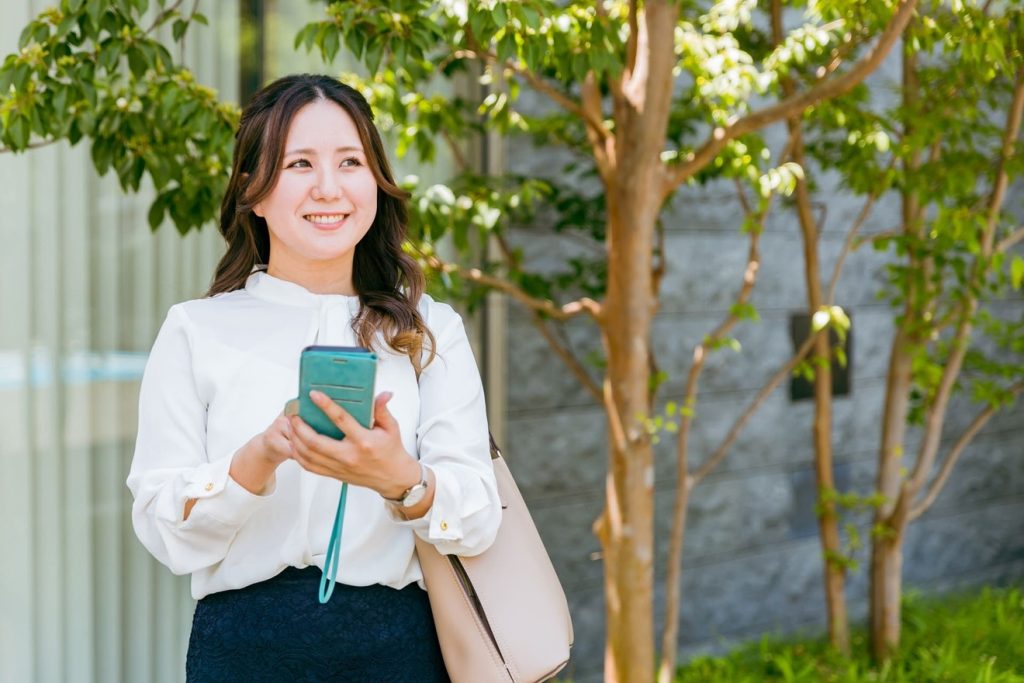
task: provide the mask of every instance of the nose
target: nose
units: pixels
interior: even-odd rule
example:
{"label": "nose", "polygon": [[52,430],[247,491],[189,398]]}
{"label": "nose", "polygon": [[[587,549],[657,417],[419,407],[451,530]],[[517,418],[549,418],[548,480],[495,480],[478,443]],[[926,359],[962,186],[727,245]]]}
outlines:
{"label": "nose", "polygon": [[315,184],[312,190],[312,198],[316,200],[333,200],[339,198],[342,192],[340,179],[336,171],[330,168],[321,168],[316,175],[316,179]]}

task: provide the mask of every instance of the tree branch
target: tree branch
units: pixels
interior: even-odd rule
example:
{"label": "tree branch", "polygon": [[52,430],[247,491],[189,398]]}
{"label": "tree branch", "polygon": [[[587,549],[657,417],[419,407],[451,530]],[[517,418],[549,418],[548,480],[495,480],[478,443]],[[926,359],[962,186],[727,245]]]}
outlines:
{"label": "tree branch", "polygon": [[1013,156],[1024,110],[1024,67],[1020,67],[1017,73],[1013,97],[1004,132],[1003,142],[989,208],[988,224],[982,245],[982,254],[989,256],[992,252],[998,219],[1009,183],[1008,164]]}
{"label": "tree branch", "polygon": [[551,347],[562,360],[587,391],[601,404],[603,398],[601,388],[590,376],[582,365],[568,347],[555,337],[544,318],[534,310],[532,317],[533,324],[544,337]]}
{"label": "tree branch", "polygon": [[625,71],[632,73],[635,68],[637,60],[638,44],[638,0],[630,0],[628,9],[629,35],[627,45],[627,50]]}
{"label": "tree branch", "polygon": [[496,290],[509,296],[529,309],[546,315],[557,320],[564,320],[586,313],[600,323],[603,317],[601,304],[587,297],[559,306],[548,300],[531,296],[512,282],[484,272],[478,268],[467,268],[454,264],[447,263],[435,255],[420,254],[429,267],[439,272],[454,273],[467,280]]}
{"label": "tree branch", "polygon": [[459,171],[462,172],[469,170],[469,166],[464,154],[456,141],[448,130],[442,127],[441,131],[444,139],[452,154],[454,160]]}
{"label": "tree branch", "polygon": [[[585,125],[586,134],[592,148],[599,173],[607,188],[612,179],[614,164],[614,138],[608,136],[603,138],[592,125]],[[594,72],[589,70],[581,86],[581,96],[582,108],[592,120],[603,121],[603,116],[601,95]]]}
{"label": "tree branch", "polygon": [[[157,28],[165,22],[170,15],[177,11],[179,7],[183,4],[184,0],[176,0],[173,4],[167,7],[157,15],[152,23],[145,31],[146,34],[150,34]],[[193,14],[195,11],[195,6],[193,9]]]}
{"label": "tree branch", "polygon": [[790,360],[776,371],[769,381],[751,401],[730,429],[726,437],[709,459],[705,461],[693,476],[693,486],[699,484],[721,462],[749,419],[765,400],[777,387],[783,380],[791,374],[793,369],[810,351],[819,335],[826,333],[829,328],[825,326],[808,337]]}
{"label": "tree branch", "polygon": [[995,253],[999,253],[1007,251],[1013,246],[1024,239],[1024,225],[1017,228],[1009,235],[998,243],[994,249]]}
{"label": "tree branch", "polygon": [[60,139],[55,138],[52,139],[34,142],[29,144],[23,149],[15,150],[8,147],[0,146],[0,153],[18,153],[32,149],[36,149],[48,146],[56,143],[60,141]]}
{"label": "tree branch", "polygon": [[[965,449],[995,413],[997,409],[991,404],[978,414],[953,445],[938,474],[924,498],[916,505],[910,509],[908,521],[913,521],[922,515],[932,505],[947,482],[951,472]],[[1015,396],[1019,394],[1024,387],[1024,382],[1019,382],[1008,389]]]}
{"label": "tree branch", "polygon": [[873,49],[846,73],[840,76],[827,78],[810,89],[785,98],[780,103],[752,113],[731,123],[726,127],[715,127],[707,141],[682,164],[667,171],[663,193],[667,196],[680,184],[704,168],[732,139],[789,117],[823,100],[837,97],[847,92],[861,82],[881,64],[909,22],[917,5],[917,0],[901,0],[900,6]]}

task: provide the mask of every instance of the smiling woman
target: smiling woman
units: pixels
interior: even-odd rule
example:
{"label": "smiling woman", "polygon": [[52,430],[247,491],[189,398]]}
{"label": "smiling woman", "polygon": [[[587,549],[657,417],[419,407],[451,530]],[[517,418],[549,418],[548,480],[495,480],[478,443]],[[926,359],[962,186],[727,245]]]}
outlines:
{"label": "smiling woman", "polygon": [[254,206],[253,213],[268,224],[270,244],[269,274],[303,284],[311,292],[325,293],[335,290],[343,294],[355,294],[352,284],[352,266],[355,249],[373,223],[377,209],[377,184],[372,170],[368,167],[356,125],[343,108],[328,100],[321,100],[305,106],[296,113],[288,135],[282,168],[272,191]]}
{"label": "smiling woman", "polygon": [[[198,599],[186,663],[187,680],[279,680],[298,675],[328,680],[447,680],[414,547],[414,534],[444,553],[471,556],[484,551],[494,539],[501,516],[490,452],[482,384],[461,318],[450,307],[423,294],[424,280],[418,264],[401,250],[407,225],[406,193],[396,185],[368,104],[357,91],[327,76],[285,76],[258,92],[241,116],[230,182],[221,207],[221,232],[228,244],[208,297],[173,305],[153,346],[140,390],[138,439],[127,483],[134,497],[133,526],[144,546],[174,573],[191,573],[193,596]],[[311,393],[312,401],[346,434],[340,441],[314,432],[300,417],[282,413],[297,384],[301,350],[311,345],[362,346],[378,353],[373,426],[364,429],[336,406]],[[346,528],[333,600],[322,606],[316,599],[341,484],[348,483]]]}

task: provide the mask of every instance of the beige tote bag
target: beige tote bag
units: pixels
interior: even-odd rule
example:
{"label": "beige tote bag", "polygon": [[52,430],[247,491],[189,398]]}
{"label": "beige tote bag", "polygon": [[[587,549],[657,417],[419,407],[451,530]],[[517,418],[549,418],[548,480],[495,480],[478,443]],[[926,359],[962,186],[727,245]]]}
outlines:
{"label": "beige tote bag", "polygon": [[522,497],[504,460],[492,439],[491,454],[503,509],[503,517],[496,539],[490,548],[478,556],[464,557],[440,554],[433,545],[416,536],[416,547],[446,668],[453,683],[533,683],[551,678],[566,665],[573,640],[573,631],[565,594]]}

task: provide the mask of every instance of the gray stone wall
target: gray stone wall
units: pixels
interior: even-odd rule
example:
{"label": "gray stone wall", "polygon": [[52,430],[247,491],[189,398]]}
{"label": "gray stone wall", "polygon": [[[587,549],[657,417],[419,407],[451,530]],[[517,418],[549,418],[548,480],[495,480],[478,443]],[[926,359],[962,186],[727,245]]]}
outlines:
{"label": "gray stone wall", "polygon": [[[784,384],[760,408],[718,469],[694,491],[686,530],[680,646],[685,657],[758,637],[763,633],[819,632],[824,630],[823,570],[814,509],[815,485],[810,435],[813,407],[811,401],[791,402]],[[514,306],[508,319],[508,458],[568,593],[577,639],[567,676],[577,681],[599,680],[603,658],[604,616],[601,562],[591,524],[601,511],[607,456],[604,413],[549,348],[524,311]],[[1024,405],[1019,404],[992,420],[969,448],[937,503],[908,532],[904,572],[906,586],[931,591],[1024,578]],[[694,344],[723,319],[740,286],[748,240],[739,231],[743,213],[729,185],[682,191],[666,215],[668,266],[652,337],[659,364],[670,376],[660,396],[680,399]],[[794,350],[789,334],[789,315],[806,310],[801,236],[793,212],[776,205],[761,240],[762,261],[753,300],[762,318],[735,329],[743,351],[722,350],[711,356],[704,373],[691,442],[692,461],[700,462],[715,449],[747,402]],[[874,296],[883,283],[885,256],[866,247],[848,255],[836,298],[853,318],[852,392],[834,401],[833,436],[838,488],[868,493],[873,486],[894,311]],[[823,272],[827,278],[861,204],[835,187],[822,193],[827,220],[819,241]],[[553,272],[581,248],[577,242],[536,225],[521,227],[512,235],[534,269]],[[656,449],[657,571],[662,582],[675,478],[674,440],[668,436]],[[564,154],[513,144],[509,160],[512,172],[537,173],[559,168]],[[866,616],[867,553],[858,553],[862,568],[849,575],[849,608],[855,619]],[[567,336],[582,355],[601,346],[594,326],[580,318],[567,325]],[[878,204],[864,231],[889,230],[898,223],[899,206],[891,196]],[[951,409],[944,445],[946,449],[978,410],[962,399]],[[999,314],[1021,316],[1024,300],[1017,296],[994,307]],[[663,586],[659,586],[656,602],[657,633],[663,620]],[[866,517],[849,518],[866,531]]]}

